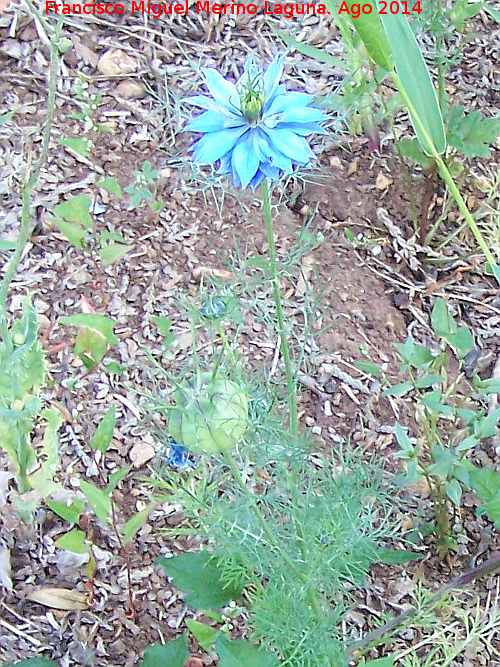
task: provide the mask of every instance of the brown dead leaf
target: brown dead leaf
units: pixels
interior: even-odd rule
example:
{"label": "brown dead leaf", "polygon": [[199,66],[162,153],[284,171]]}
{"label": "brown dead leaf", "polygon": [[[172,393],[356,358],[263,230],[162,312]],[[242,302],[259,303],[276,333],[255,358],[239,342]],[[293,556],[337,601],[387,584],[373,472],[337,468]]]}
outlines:
{"label": "brown dead leaf", "polygon": [[85,62],[89,64],[94,67],[97,67],[99,60],[99,56],[86,45],[82,42],[78,36],[72,33],[73,46],[76,54]]}
{"label": "brown dead leaf", "polygon": [[200,657],[194,656],[190,656],[184,666],[185,667],[203,667],[203,661]]}
{"label": "brown dead leaf", "polygon": [[143,98],[146,94],[146,89],[141,83],[133,81],[128,80],[124,80],[119,83],[116,87],[115,91],[117,95],[125,99],[135,100]]}
{"label": "brown dead leaf", "polygon": [[71,611],[76,610],[85,610],[88,606],[87,599],[85,594],[79,591],[70,589],[50,587],[43,587],[30,592],[27,596],[27,599],[51,608],[55,609]]}
{"label": "brown dead leaf", "polygon": [[309,278],[314,267],[316,263],[313,255],[307,255],[302,258],[301,263],[301,271],[296,284],[296,289],[299,294],[304,295],[310,287]]}
{"label": "brown dead leaf", "polygon": [[101,73],[107,76],[127,74],[137,71],[138,67],[138,62],[124,51],[118,49],[116,50],[108,50],[100,57],[97,68]]}
{"label": "brown dead leaf", "polygon": [[377,176],[376,181],[376,188],[379,190],[385,190],[394,182],[389,178],[381,171],[380,171]]}
{"label": "brown dead leaf", "polygon": [[230,280],[236,277],[234,273],[226,270],[220,269],[214,267],[203,266],[197,267],[193,270],[193,278],[198,279],[205,277],[218,279],[225,280]]}
{"label": "brown dead leaf", "polygon": [[7,547],[0,543],[0,587],[4,588],[11,593],[12,589],[12,581],[10,576],[11,572],[10,556],[10,552]]}
{"label": "brown dead leaf", "polygon": [[134,468],[139,468],[152,459],[155,455],[155,451],[154,447],[150,444],[144,441],[140,441],[133,445],[133,446],[129,452],[129,457],[133,464]]}

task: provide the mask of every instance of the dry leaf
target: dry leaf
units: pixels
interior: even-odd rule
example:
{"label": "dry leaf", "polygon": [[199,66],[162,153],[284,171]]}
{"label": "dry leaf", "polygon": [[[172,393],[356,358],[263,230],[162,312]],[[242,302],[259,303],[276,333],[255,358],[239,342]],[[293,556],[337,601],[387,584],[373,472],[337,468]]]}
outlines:
{"label": "dry leaf", "polygon": [[155,451],[154,447],[150,444],[143,441],[139,441],[133,446],[129,452],[129,457],[133,464],[134,468],[138,468],[142,467],[145,463],[151,460],[155,455]]}
{"label": "dry leaf", "polygon": [[145,87],[141,83],[133,81],[125,80],[119,83],[116,87],[116,91],[117,95],[125,99],[135,100],[140,99],[144,97],[146,93]]}
{"label": "dry leaf", "polygon": [[381,171],[380,171],[377,176],[376,181],[376,188],[380,190],[385,190],[394,182],[389,178]]}
{"label": "dry leaf", "polygon": [[108,76],[126,74],[134,72],[138,69],[138,65],[137,61],[125,52],[119,49],[106,51],[100,58],[97,67],[100,73]]}
{"label": "dry leaf", "polygon": [[190,656],[188,660],[185,664],[184,667],[203,667],[203,661],[200,657],[194,656]]}
{"label": "dry leaf", "polygon": [[99,56],[86,45],[82,43],[79,37],[74,34],[73,33],[71,37],[73,42],[73,46],[76,54],[85,62],[93,66],[93,67],[97,67],[99,60]]}
{"label": "dry leaf", "polygon": [[310,290],[309,278],[314,267],[316,263],[313,255],[307,255],[302,258],[301,263],[301,271],[297,280],[296,289],[299,294],[304,295],[309,288]]}
{"label": "dry leaf", "polygon": [[10,553],[6,546],[0,543],[0,586],[4,588],[11,593],[12,589],[12,581],[10,576],[11,572]]}
{"label": "dry leaf", "polygon": [[195,279],[199,279],[203,277],[206,277],[224,280],[230,280],[236,277],[234,273],[226,270],[220,269],[214,267],[202,266],[200,267],[196,267],[193,271],[193,276]]}
{"label": "dry leaf", "polygon": [[85,594],[79,591],[70,589],[50,587],[45,587],[32,591],[27,595],[27,599],[51,608],[55,609],[72,611],[75,610],[85,610],[88,606],[87,599]]}
{"label": "dry leaf", "polygon": [[10,3],[10,0],[0,0],[0,12],[2,12],[7,8]]}

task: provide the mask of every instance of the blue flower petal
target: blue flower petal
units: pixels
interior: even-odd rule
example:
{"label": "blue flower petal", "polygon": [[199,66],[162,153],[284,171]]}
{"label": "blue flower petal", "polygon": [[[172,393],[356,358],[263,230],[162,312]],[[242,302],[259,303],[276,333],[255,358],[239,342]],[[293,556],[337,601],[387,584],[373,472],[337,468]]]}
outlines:
{"label": "blue flower petal", "polygon": [[249,185],[254,190],[262,181],[265,178],[266,174],[259,169],[259,170],[255,175],[251,181]]}
{"label": "blue flower petal", "polygon": [[295,92],[286,92],[282,95],[277,96],[266,106],[264,115],[271,115],[299,107],[305,107],[313,101],[314,96],[305,93]]}
{"label": "blue flower petal", "polygon": [[225,105],[220,104],[208,97],[201,95],[183,99],[183,102],[191,104],[215,113],[219,113],[225,115],[244,118],[241,112],[235,109],[230,109]]}
{"label": "blue flower petal", "polygon": [[320,122],[326,120],[322,110],[312,107],[295,107],[295,108],[286,110],[278,114],[281,121],[288,123],[301,123]]}
{"label": "blue flower petal", "polygon": [[275,147],[271,143],[266,135],[261,131],[259,131],[258,151],[261,163],[261,170],[266,163],[287,173],[290,173],[292,169],[292,163],[290,159]]}
{"label": "blue flower petal", "polygon": [[220,73],[213,69],[203,69],[204,80],[215,101],[230,111],[240,110],[240,98],[235,84],[226,80]]}
{"label": "blue flower petal", "polygon": [[271,62],[263,77],[264,87],[263,93],[265,101],[271,101],[276,92],[283,72],[284,55],[277,57]]}
{"label": "blue flower petal", "polygon": [[[206,111],[189,122],[185,129],[204,134],[192,147],[195,161],[200,164],[218,163],[218,173],[231,175],[237,187],[257,187],[265,177],[276,179],[284,172],[290,174],[295,166],[309,166],[313,153],[305,137],[313,133],[325,134],[322,124],[326,119],[324,112],[311,105],[314,96],[299,92],[287,92],[285,86],[279,83],[283,70],[284,55],[275,58],[262,76],[250,57],[236,85],[225,80],[215,69],[203,69],[205,82],[214,99],[201,95],[189,98],[185,101]],[[242,112],[240,94],[251,89],[263,97],[262,119]]]}
{"label": "blue flower petal", "polygon": [[232,152],[232,160],[233,173],[237,174],[242,188],[246,188],[256,173],[259,167],[259,160],[255,148],[256,132],[249,132],[247,137],[236,145]]}
{"label": "blue flower petal", "polygon": [[195,162],[199,164],[210,164],[218,160],[224,155],[235,147],[240,137],[249,130],[247,126],[243,126],[235,128],[231,128],[209,133],[202,137],[193,147]]}
{"label": "blue flower petal", "polygon": [[210,111],[209,111],[193,119],[186,125],[185,129],[189,131],[193,131],[205,133],[219,131],[228,128],[240,127],[245,125],[245,121],[243,117],[231,116]]}
{"label": "blue flower petal", "polygon": [[277,148],[280,152],[291,159],[295,163],[302,165],[307,164],[314,154],[310,148],[308,142],[302,137],[289,130],[274,129],[272,130],[266,130],[266,128],[262,128],[267,135],[273,147]]}
{"label": "blue flower petal", "polygon": [[320,134],[325,135],[329,133],[318,123],[309,123],[305,124],[299,123],[281,123],[277,125],[276,129],[284,129],[289,130],[301,136],[308,136],[311,134]]}

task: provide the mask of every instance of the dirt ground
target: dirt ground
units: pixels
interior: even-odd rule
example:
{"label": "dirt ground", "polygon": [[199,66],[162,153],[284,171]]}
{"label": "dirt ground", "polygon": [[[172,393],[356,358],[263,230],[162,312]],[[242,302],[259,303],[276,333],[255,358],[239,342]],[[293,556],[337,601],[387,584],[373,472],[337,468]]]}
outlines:
{"label": "dirt ground", "polygon": [[[264,313],[271,307],[268,289],[259,291],[258,259],[266,256],[266,238],[257,200],[252,193],[235,193],[190,165],[187,149],[193,137],[180,133],[186,114],[179,101],[197,88],[196,66],[216,66],[233,77],[251,49],[266,61],[282,47],[270,28],[279,27],[335,54],[342,52],[338,35],[325,17],[307,17],[300,26],[293,18],[188,16],[157,20],[127,13],[115,19],[71,16],[65,20],[63,33],[74,45],[60,61],[52,141],[32,207],[37,223],[12,288],[8,309],[16,314],[26,291],[32,292],[51,373],[44,398],[62,408],[67,419],[60,430],[61,482],[67,488],[75,487],[77,475],[99,480],[87,442],[110,404],[118,407],[117,427],[109,458],[109,471],[130,462],[134,468],[115,498],[125,517],[143,508],[149,499],[144,480],[161,446],[143,418],[135,388],[147,392],[157,388],[144,346],[159,355],[162,349],[152,315],[172,317],[175,340],[165,361],[172,372],[183,367],[191,352],[189,303],[199,304],[203,293],[219,291],[242,299],[241,351],[248,367],[270,376],[275,388],[282,382],[282,371],[276,361],[277,340]],[[305,352],[299,399],[301,427],[312,433],[324,451],[347,437],[394,466],[394,404],[381,396],[381,385],[355,367],[356,361],[372,361],[397,381],[399,370],[394,344],[404,340],[409,330],[419,340],[429,340],[429,314],[436,297],[447,295],[459,318],[473,330],[480,357],[477,371],[489,378],[496,363],[500,338],[500,299],[466,230],[457,235],[438,258],[420,245],[412,223],[412,206],[420,207],[426,185],[419,169],[413,168],[410,188],[407,170],[391,149],[391,128],[381,127],[381,146],[374,151],[365,137],[350,138],[342,121],[332,115],[331,134],[316,143],[319,167],[275,193],[278,253],[291,275],[282,281],[286,313]],[[179,507],[167,503],[155,509],[128,552],[136,615],[128,614],[125,560],[114,537],[95,526],[99,565],[92,608],[77,612],[58,611],[25,599],[30,590],[44,586],[85,589],[85,558],[56,548],[53,542],[67,529],[61,519],[42,506],[32,526],[21,522],[13,510],[13,481],[4,458],[0,484],[0,658],[7,663],[41,654],[62,665],[100,665],[133,667],[147,646],[179,635],[187,610],[180,595],[153,564],[156,557],[188,548],[184,539],[158,538],[160,528],[179,524]],[[0,114],[14,109],[14,118],[0,127],[0,239],[14,240],[19,226],[22,182],[39,147],[46,111],[48,48],[44,23],[23,6],[14,5],[0,16]],[[423,564],[374,569],[365,588],[373,606],[362,600],[354,618],[361,634],[371,629],[370,610],[398,609],[409,582],[423,581],[431,587],[466,568],[476,556],[484,558],[498,547],[498,536],[485,519],[476,519],[472,505],[465,524],[466,546],[446,564],[429,555]],[[474,22],[475,37],[464,44],[464,65],[451,68],[450,89],[460,101],[492,115],[498,111],[499,93],[496,69],[500,47],[499,26],[483,12]],[[53,207],[69,195],[82,193],[97,198],[106,210],[95,217],[97,229],[119,232],[134,247],[123,259],[107,267],[69,244],[50,222]],[[125,367],[119,377],[100,366],[88,374],[72,351],[74,330],[57,322],[62,315],[82,313],[82,304],[115,319],[118,342],[105,357]],[[158,214],[145,204],[133,210],[127,197],[119,201],[94,185],[102,177],[111,176],[127,187],[147,159],[159,173],[157,197],[166,203]],[[292,51],[287,60],[287,84],[318,94],[337,88],[343,75]],[[89,94],[102,94],[94,119],[112,130],[95,133],[73,115],[81,108],[73,87],[82,79]],[[95,145],[87,158],[59,143],[59,138],[92,136]],[[476,177],[497,173],[500,156],[498,144],[489,159],[471,161]],[[98,66],[103,53],[120,51],[120,74],[102,74]],[[446,209],[446,196],[438,187],[431,200],[432,219]],[[482,195],[471,180],[465,188],[472,208],[480,207]],[[443,238],[457,227],[457,215],[450,209],[440,232]],[[488,663],[477,654],[454,664],[475,666]],[[197,653],[204,665],[216,664],[215,655]],[[10,553],[12,588],[2,561]],[[304,307],[310,311],[309,331],[304,335]],[[210,345],[201,333],[198,342],[201,354]],[[484,597],[493,583],[486,581],[476,593]],[[494,462],[496,451],[484,451],[485,462]],[[346,240],[346,227],[355,236],[355,246]],[[9,253],[0,252],[0,262],[6,262]],[[411,427],[412,414],[403,415]]]}

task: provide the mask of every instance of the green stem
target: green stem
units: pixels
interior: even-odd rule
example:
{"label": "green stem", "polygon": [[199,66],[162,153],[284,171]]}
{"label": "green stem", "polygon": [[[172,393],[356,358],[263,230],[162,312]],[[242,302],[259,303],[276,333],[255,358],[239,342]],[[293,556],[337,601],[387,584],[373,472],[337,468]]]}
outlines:
{"label": "green stem", "polygon": [[32,194],[38,184],[41,169],[46,160],[48,153],[55,103],[58,57],[58,42],[64,19],[61,16],[51,37],[50,44],[50,64],[48,86],[47,112],[43,135],[41,152],[38,160],[28,180],[23,189],[22,198],[22,206],[20,228],[15,251],[0,284],[0,326],[3,340],[6,340],[7,329],[5,313],[5,307],[10,284],[16,273],[26,245],[32,232],[30,211]]}
{"label": "green stem", "polygon": [[224,460],[230,469],[235,481],[252,508],[268,540],[270,546],[274,549],[279,550],[284,561],[290,568],[300,579],[304,580],[304,575],[290,558],[281,548],[276,542],[272,531],[269,525],[260,509],[254,496],[249,490],[243,478],[230,453],[223,451]]}
{"label": "green stem", "polygon": [[310,576],[300,570],[284,550],[282,545],[278,544],[275,539],[273,532],[257,503],[255,496],[249,490],[241,474],[230,453],[223,451],[223,456],[226,463],[230,469],[234,479],[251,507],[267,538],[269,546],[279,554],[283,561],[288,567],[307,587],[307,597],[312,609],[318,618],[322,618],[324,614],[321,609],[316,589],[309,585]]}
{"label": "green stem", "polygon": [[437,151],[424,125],[419,117],[411,100],[405,90],[402,83],[397,74],[394,71],[390,73],[393,81],[401,95],[413,119],[431,150],[431,154],[437,165],[441,176],[445,182],[457,204],[460,211],[466,220],[475,238],[489,263],[494,266],[496,262],[481,233],[462,196],[453,179],[449,170],[442,157]]}
{"label": "green stem", "polygon": [[277,255],[274,237],[273,218],[271,209],[269,189],[267,179],[264,179],[261,186],[263,205],[263,214],[266,226],[269,250],[269,257],[271,272],[271,278],[277,318],[278,332],[280,340],[280,347],[284,362],[290,415],[290,428],[291,432],[294,437],[298,437],[298,414],[296,394],[296,384],[291,364],[289,347],[286,335],[283,312],[280,294]]}

